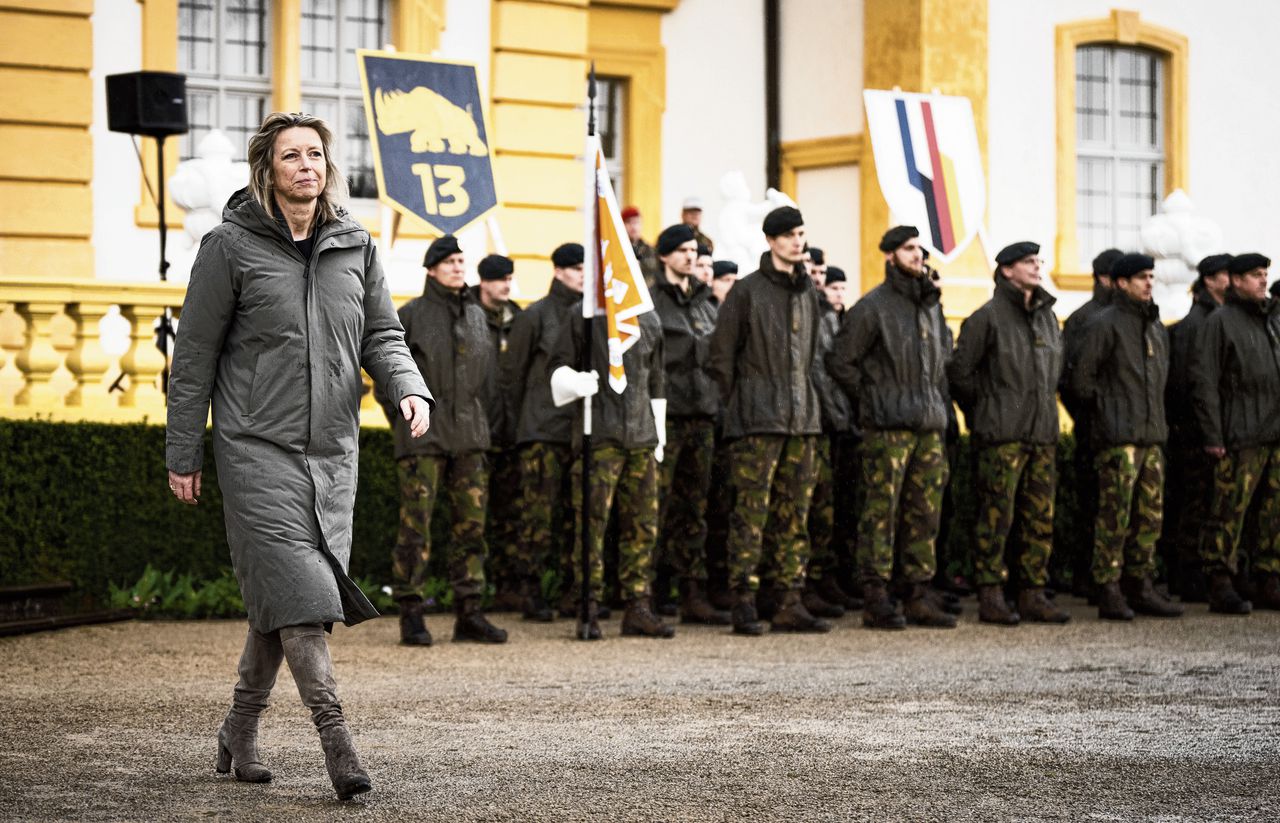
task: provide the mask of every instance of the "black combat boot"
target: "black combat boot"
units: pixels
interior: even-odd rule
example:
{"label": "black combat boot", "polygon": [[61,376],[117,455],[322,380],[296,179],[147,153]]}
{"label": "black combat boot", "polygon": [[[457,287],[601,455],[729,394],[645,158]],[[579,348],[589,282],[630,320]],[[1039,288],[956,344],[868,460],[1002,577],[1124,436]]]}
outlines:
{"label": "black combat boot", "polygon": [[1003,587],[999,585],[982,585],[978,587],[979,610],[979,622],[1008,626],[1017,626],[1021,619],[1018,613],[1010,609],[1004,595]]}
{"label": "black combat boot", "polygon": [[581,640],[601,640],[603,636],[598,620],[598,605],[596,599],[588,600],[585,622],[580,615],[576,625],[575,636]]}
{"label": "black combat boot", "polygon": [[771,630],[778,632],[824,633],[831,631],[832,625],[829,621],[816,617],[807,610],[802,594],[799,590],[791,589],[784,592],[780,599],[780,604],[771,620]]}
{"label": "black combat boot", "polygon": [[554,613],[543,597],[539,581],[532,579],[524,582],[521,587],[522,616],[524,620],[536,622],[553,622],[555,617]]}
{"label": "black combat boot", "polygon": [[680,585],[681,593],[680,616],[683,623],[714,625],[730,625],[732,621],[731,612],[717,609],[711,604],[706,595],[706,582],[689,578],[682,580]]}
{"label": "black combat boot", "polygon": [[431,646],[434,641],[425,624],[423,604],[421,597],[415,596],[410,596],[399,599],[399,620],[401,644],[415,646]]}
{"label": "black combat boot", "polygon": [[813,616],[825,618],[839,618],[844,616],[845,610],[843,606],[827,601],[814,586],[806,585],[801,594],[801,602],[805,609]]}
{"label": "black combat boot", "polygon": [[1141,578],[1126,577],[1120,583],[1120,591],[1124,592],[1124,599],[1129,603],[1129,607],[1139,614],[1144,614],[1150,617],[1181,617],[1186,608],[1173,602],[1156,590],[1155,584],[1151,582],[1151,575]]}
{"label": "black combat boot", "polygon": [[910,592],[904,605],[904,615],[907,621],[915,625],[942,628],[954,628],[957,624],[956,616],[940,608],[929,594],[930,590],[927,584],[918,583],[912,585]]}
{"label": "black combat boot", "polygon": [[755,599],[755,608],[761,620],[771,620],[779,605],[780,591],[774,586],[772,581],[762,581]]}
{"label": "black combat boot", "polygon": [[849,595],[840,584],[835,574],[829,572],[817,579],[808,581],[808,585],[815,590],[827,602],[843,607],[846,611],[861,609],[864,602],[859,598]]}
{"label": "black combat boot", "polygon": [[649,597],[640,597],[628,601],[622,621],[621,634],[625,636],[639,636],[663,638],[672,638],[675,633],[674,627],[667,625],[652,611]]}
{"label": "black combat boot", "polygon": [[756,600],[755,593],[745,586],[734,590],[735,602],[731,613],[733,626],[732,633],[750,636],[758,636],[764,634],[765,626],[758,616],[756,608]]}
{"label": "black combat boot", "polygon": [[1234,587],[1232,577],[1228,572],[1216,572],[1211,575],[1208,597],[1209,611],[1216,613],[1234,615],[1249,615],[1252,610],[1252,604],[1250,600],[1241,597]]}
{"label": "black combat boot", "polygon": [[958,595],[932,586],[927,586],[926,591],[926,595],[937,608],[949,614],[955,615],[959,615],[963,613],[963,608]]}
{"label": "black combat boot", "polygon": [[506,631],[496,627],[488,621],[481,609],[481,600],[477,595],[463,598],[457,610],[453,636],[453,642],[473,642],[499,644],[507,641],[508,635]]}
{"label": "black combat boot", "polygon": [[864,599],[863,625],[869,628],[878,629],[903,629],[906,625],[906,620],[897,610],[890,598],[885,582],[878,580],[864,584]]}
{"label": "black combat boot", "polygon": [[1280,610],[1280,575],[1272,573],[1263,576],[1262,580],[1256,591],[1256,600],[1258,609],[1275,610]]}
{"label": "black combat boot", "polygon": [[1028,587],[1019,592],[1018,607],[1021,616],[1025,621],[1060,624],[1068,622],[1071,615],[1047,596],[1044,587]]}
{"label": "black combat boot", "polygon": [[1129,606],[1118,582],[1099,584],[1095,587],[1098,599],[1098,614],[1101,619],[1124,621],[1130,621],[1134,619],[1135,613]]}

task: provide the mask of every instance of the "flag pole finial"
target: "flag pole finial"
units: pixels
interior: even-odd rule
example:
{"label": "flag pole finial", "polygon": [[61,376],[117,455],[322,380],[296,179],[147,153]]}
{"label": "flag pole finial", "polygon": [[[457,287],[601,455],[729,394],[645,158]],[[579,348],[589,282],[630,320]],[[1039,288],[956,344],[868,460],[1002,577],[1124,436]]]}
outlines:
{"label": "flag pole finial", "polygon": [[594,60],[590,63],[588,89],[588,97],[589,101],[588,112],[588,134],[593,136],[596,132],[596,123],[595,121],[596,111],[597,83]]}

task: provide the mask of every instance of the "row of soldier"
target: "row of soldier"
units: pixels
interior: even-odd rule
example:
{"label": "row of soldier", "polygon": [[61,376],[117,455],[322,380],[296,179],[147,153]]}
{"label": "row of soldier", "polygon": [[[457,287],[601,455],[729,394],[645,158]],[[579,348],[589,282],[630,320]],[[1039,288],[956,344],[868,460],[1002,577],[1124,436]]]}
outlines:
{"label": "row of soldier", "polygon": [[[513,598],[526,620],[550,621],[556,613],[543,596],[544,571],[565,575],[561,615],[573,615],[581,565],[572,558],[582,524],[581,398],[593,398],[589,605],[580,634],[598,639],[605,608],[603,540],[613,526],[624,635],[671,637],[675,629],[654,611],[657,561],[678,580],[681,620],[730,626],[737,635],[779,631],[825,632],[845,608],[862,608],[864,626],[956,626],[954,599],[931,587],[949,470],[946,442],[959,404],[975,445],[979,514],[972,545],[981,621],[1012,626],[1023,620],[1060,623],[1069,618],[1047,589],[1053,534],[1059,391],[1075,423],[1090,519],[1095,523],[1089,575],[1101,617],[1178,616],[1183,609],[1154,586],[1156,540],[1161,532],[1165,441],[1171,437],[1179,471],[1216,480],[1187,511],[1215,611],[1247,614],[1250,604],[1236,592],[1241,523],[1256,493],[1263,538],[1250,553],[1260,577],[1259,606],[1280,607],[1280,318],[1265,292],[1268,261],[1259,255],[1211,258],[1196,287],[1196,309],[1173,329],[1173,372],[1168,335],[1151,300],[1152,259],[1108,251],[1095,262],[1095,297],[1059,330],[1034,243],[1015,243],[997,254],[994,297],[965,321],[955,345],[943,317],[938,284],[914,228],[900,225],[884,234],[885,282],[845,310],[843,271],[814,264],[799,210],[785,206],[769,213],[762,226],[769,245],[756,272],[737,281],[733,264],[710,260],[710,242],[688,223],[670,226],[651,248],[640,239],[635,212],[624,214],[656,308],[639,318],[640,340],[624,353],[627,391],[600,390],[597,374],[577,370],[588,344],[595,364],[607,362],[607,332],[600,322],[589,344],[579,322],[584,250],[572,242],[555,249],[549,293],[523,310],[509,300],[514,263],[494,254],[480,261],[480,285],[466,289],[464,255],[454,237],[439,238],[427,250],[425,293],[399,310],[408,344],[437,402],[428,436],[415,441],[382,395],[393,427],[401,494],[401,525],[392,561],[403,643],[429,646],[422,601],[437,496],[444,496],[449,516],[448,572],[457,612],[453,639],[503,643],[507,635],[481,612],[490,544],[501,597]],[[707,509],[725,514],[720,575],[712,575]],[[842,513],[856,525],[849,558],[832,534]],[[835,569],[853,559],[860,592],[846,592]],[[1004,555],[1016,523],[1020,545],[1012,587]],[[1166,379],[1185,407],[1165,409]],[[1210,298],[1228,309],[1208,313]]]}

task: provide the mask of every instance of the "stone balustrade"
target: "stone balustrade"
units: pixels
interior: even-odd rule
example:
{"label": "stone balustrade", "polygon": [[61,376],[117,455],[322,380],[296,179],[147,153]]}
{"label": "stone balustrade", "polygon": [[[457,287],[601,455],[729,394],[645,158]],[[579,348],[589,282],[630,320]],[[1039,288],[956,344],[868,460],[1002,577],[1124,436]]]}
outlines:
{"label": "stone balustrade", "polygon": [[[59,421],[146,422],[164,424],[165,399],[161,382],[167,363],[157,344],[156,327],[166,308],[178,322],[186,286],[179,284],[112,283],[93,280],[39,281],[4,280],[0,282],[0,417]],[[361,424],[386,427],[385,417],[372,398],[371,383],[366,374],[361,410]]]}

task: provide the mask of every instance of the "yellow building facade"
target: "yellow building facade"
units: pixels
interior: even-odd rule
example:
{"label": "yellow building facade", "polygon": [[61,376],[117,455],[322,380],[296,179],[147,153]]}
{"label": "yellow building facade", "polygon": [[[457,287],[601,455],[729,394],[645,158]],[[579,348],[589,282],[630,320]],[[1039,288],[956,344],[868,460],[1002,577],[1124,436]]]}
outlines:
{"label": "yellow building facade", "polygon": [[[151,331],[162,311],[180,309],[184,286],[145,282],[146,260],[134,261],[138,282],[122,283],[95,256],[95,219],[127,208],[133,230],[154,233],[158,217],[140,175],[128,192],[95,190],[95,86],[102,83],[93,61],[107,28],[122,26],[105,0],[0,0],[0,415],[19,418],[163,421],[163,398],[158,381],[164,365]],[[388,45],[407,53],[439,52],[477,63],[486,85],[502,241],[517,264],[520,295],[529,300],[546,291],[552,247],[581,235],[581,181],[585,80],[589,65],[625,89],[617,162],[622,170],[620,200],[639,206],[653,236],[686,193],[668,184],[672,153],[683,139],[685,125],[669,123],[672,105],[690,109],[689,95],[740,95],[749,103],[768,92],[760,69],[766,44],[745,38],[735,65],[713,67],[696,83],[669,75],[669,62],[688,53],[669,54],[668,43],[702,36],[679,29],[687,21],[745,15],[750,33],[771,4],[701,0],[400,0],[389,0]],[[1190,48],[1187,36],[1140,13],[1089,4],[1096,14],[1072,14],[1072,3],[1057,2],[1031,13],[1009,0],[806,0],[774,4],[783,25],[822,26],[822,14],[838,10],[849,27],[830,42],[849,44],[831,55],[861,87],[964,95],[972,101],[984,165],[989,169],[989,218],[1005,207],[1004,224],[1043,243],[1065,303],[1082,300],[1090,282],[1079,262],[1076,192],[1077,48],[1096,43],[1143,48],[1163,65],[1160,195],[1191,185]],[[754,117],[726,126],[751,158],[775,149],[779,189],[799,196],[809,175],[856,170],[856,187],[822,208],[851,215],[844,243],[854,259],[842,261],[864,291],[879,283],[883,260],[875,245],[892,217],[879,190],[871,148],[860,113],[851,128],[770,143]],[[1043,70],[1052,76],[1034,103],[1052,119],[1052,137],[1027,167],[1052,165],[1052,180],[1034,193],[1052,227],[1023,225],[1006,205],[1013,190],[994,169],[1006,160],[988,150],[1008,135],[1011,106],[1003,63],[1010,38],[1027,27],[1019,15],[1034,14],[1041,30]],[[270,32],[269,109],[301,109],[307,83],[300,52],[307,0],[265,2]],[[135,69],[178,70],[179,0],[136,0],[136,28],[120,47],[136,49]],[[960,319],[990,296],[990,251],[974,243],[946,268],[948,314]],[[130,329],[123,346],[109,351],[98,331],[104,316]],[[395,241],[426,244],[431,230],[406,218]],[[488,24],[471,46],[449,41],[465,15],[466,25]],[[783,90],[824,80],[786,75],[798,58],[783,51]],[[372,234],[382,236],[385,211],[361,214]],[[142,161],[154,166],[154,141],[142,139]],[[179,160],[177,141],[168,142],[166,160],[171,171]],[[182,212],[170,203],[170,230],[181,229]],[[365,422],[377,425],[381,415],[369,405]],[[748,171],[763,182],[763,168]]]}

